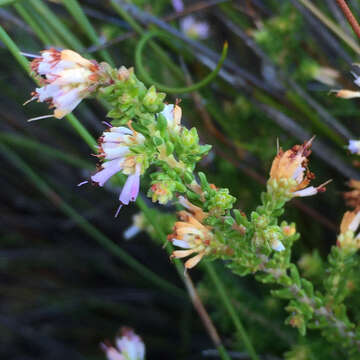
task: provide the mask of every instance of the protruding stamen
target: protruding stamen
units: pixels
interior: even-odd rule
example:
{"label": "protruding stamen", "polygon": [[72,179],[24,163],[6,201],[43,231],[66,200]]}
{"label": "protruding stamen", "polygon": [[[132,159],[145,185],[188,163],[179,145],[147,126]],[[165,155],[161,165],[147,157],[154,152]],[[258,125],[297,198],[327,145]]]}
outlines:
{"label": "protruding stamen", "polygon": [[28,53],[24,52],[20,52],[20,54],[26,57],[31,58],[41,58],[41,56],[39,55]]}
{"label": "protruding stamen", "polygon": [[43,115],[45,116],[41,116],[33,118],[26,120],[29,122],[31,122],[43,119],[50,118],[54,117],[54,115]]}
{"label": "protruding stamen", "polygon": [[114,127],[113,126],[113,124],[112,126],[109,122],[105,121],[103,121],[101,122],[110,128]]}
{"label": "protruding stamen", "polygon": [[322,184],[318,186],[317,185],[317,190],[324,189],[326,185],[327,185],[333,181],[333,179],[330,179],[328,180]]}
{"label": "protruding stamen", "polygon": [[25,106],[29,103],[36,99],[35,95],[34,97],[30,98],[30,99],[23,103],[23,106]]}
{"label": "protruding stamen", "polygon": [[121,209],[123,205],[122,203],[121,203],[118,208],[114,216],[116,218],[117,218]]}
{"label": "protruding stamen", "polygon": [[88,183],[88,181],[82,181],[84,182],[79,182],[81,183],[77,184],[77,187],[81,187],[83,185]]}

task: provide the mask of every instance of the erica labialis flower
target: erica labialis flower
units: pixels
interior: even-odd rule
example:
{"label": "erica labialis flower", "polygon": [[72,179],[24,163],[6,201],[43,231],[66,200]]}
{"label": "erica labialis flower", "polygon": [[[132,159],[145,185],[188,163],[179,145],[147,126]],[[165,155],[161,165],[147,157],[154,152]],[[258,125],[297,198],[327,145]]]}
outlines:
{"label": "erica labialis flower", "polygon": [[[335,96],[346,99],[359,98],[360,96],[360,91],[355,91],[344,89],[340,89],[342,90],[337,90],[331,91],[337,95]],[[360,76],[359,76],[353,72],[352,71],[352,75],[353,75],[355,79],[354,82],[356,85],[360,87]],[[360,64],[354,64],[354,65],[359,67],[360,65]]]}
{"label": "erica labialis flower", "polygon": [[193,16],[189,15],[184,18],[180,21],[180,27],[183,33],[184,33],[190,38],[203,40],[208,38],[209,36],[210,31],[209,30],[209,26],[207,22],[198,20]]}
{"label": "erica labialis flower", "polygon": [[180,12],[184,11],[184,5],[182,0],[172,0],[172,5],[174,9],[176,12]]}
{"label": "erica labialis flower", "polygon": [[143,144],[145,140],[144,136],[126,127],[111,127],[99,138],[99,156],[103,161],[99,170],[96,174],[91,177],[92,181],[100,186],[102,186],[114,175],[120,172],[128,176],[120,195],[120,208],[123,204],[127,205],[131,201],[135,201],[139,193],[140,181],[140,176],[142,172],[142,166],[144,159],[144,155],[132,153],[131,148],[134,146]]}
{"label": "erica labialis flower", "polygon": [[360,207],[360,181],[352,179],[348,182],[348,186],[352,189],[351,190],[344,193],[344,198],[347,206],[354,208],[356,208]]}
{"label": "erica labialis flower", "polygon": [[353,211],[347,211],[344,215],[340,227],[340,233],[337,239],[337,246],[343,249],[352,251],[356,250],[360,248],[360,233],[355,234],[359,227],[360,223],[360,209],[357,209]]}
{"label": "erica labialis flower", "polygon": [[[312,186],[308,186],[311,181],[316,176],[308,170],[308,157],[311,153],[311,147],[314,137],[300,145],[296,145],[292,148],[284,152],[280,147],[278,153],[273,161],[270,173],[270,180],[275,180],[278,184],[280,186],[286,187],[290,192],[292,196],[297,197],[297,196],[301,197],[314,195],[321,191],[325,191],[325,183],[317,187]],[[285,180],[286,184],[283,184]]]}
{"label": "erica labialis flower", "polygon": [[104,78],[104,73],[101,66],[95,61],[90,61],[84,58],[77,53],[71,50],[63,50],[49,49],[41,52],[41,56],[34,59],[31,63],[31,69],[41,78],[40,82],[43,86],[38,88],[32,93],[32,100],[37,100],[40,102],[49,102],[50,108],[54,108],[53,116],[60,119],[74,110],[76,106],[80,103],[82,99],[90,95],[97,87]]}
{"label": "erica labialis flower", "polygon": [[123,327],[121,330],[121,336],[116,338],[115,341],[116,347],[102,343],[101,345],[106,355],[108,360],[143,360],[145,357],[145,346],[142,340],[132,329]]}
{"label": "erica labialis flower", "polygon": [[355,154],[360,155],[360,140],[349,140],[348,150],[353,154]]}
{"label": "erica labialis flower", "polygon": [[181,221],[176,222],[174,226],[174,232],[167,237],[174,245],[185,250],[174,250],[171,257],[179,258],[183,258],[191,255],[196,254],[185,262],[185,268],[189,269],[197,265],[204,255],[209,254],[212,250],[211,244],[214,238],[214,235],[209,227],[203,225],[191,214],[185,211],[180,211],[179,216]]}
{"label": "erica labialis flower", "polygon": [[285,250],[285,248],[282,242],[278,239],[274,239],[271,243],[270,245],[272,249],[278,252],[280,252],[284,250]]}
{"label": "erica labialis flower", "polygon": [[169,130],[175,132],[175,133],[180,131],[181,127],[181,123],[182,111],[180,106],[176,104],[166,104],[161,114],[166,118]]}

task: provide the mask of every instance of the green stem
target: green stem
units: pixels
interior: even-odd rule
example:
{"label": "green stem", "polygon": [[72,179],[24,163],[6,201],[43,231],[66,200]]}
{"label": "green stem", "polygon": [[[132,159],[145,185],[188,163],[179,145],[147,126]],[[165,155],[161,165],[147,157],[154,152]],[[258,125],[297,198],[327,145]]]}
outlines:
{"label": "green stem", "polygon": [[211,82],[218,74],[227,55],[228,46],[226,42],[225,42],[220,59],[216,67],[210,74],[200,81],[187,87],[169,87],[153,80],[150,75],[146,71],[142,61],[142,54],[144,50],[145,46],[150,39],[156,36],[171,39],[169,35],[163,32],[157,31],[151,31],[142,36],[140,40],[137,45],[135,55],[135,61],[138,73],[147,84],[151,84],[156,86],[159,90],[164,91],[168,93],[185,93],[194,91],[199,89],[205,86]]}
{"label": "green stem", "polygon": [[0,39],[9,50],[11,53],[15,58],[23,69],[29,74],[31,73],[27,59],[22,55],[20,54],[20,50],[17,46],[8,35],[5,31],[1,25],[0,27]]}
{"label": "green stem", "polygon": [[69,114],[65,117],[80,136],[89,146],[92,150],[96,150],[97,143],[96,141],[88,131],[73,114]]}
{"label": "green stem", "polygon": [[214,268],[209,262],[204,262],[204,267],[212,280],[224,306],[232,320],[235,326],[237,331],[239,334],[252,360],[259,360],[259,359],[242,323],[235,310],[230,300],[225,288],[222,283],[214,269]]}
{"label": "green stem", "polygon": [[11,5],[20,0],[0,0],[0,7],[8,5]]}
{"label": "green stem", "polygon": [[222,345],[218,346],[217,345],[217,349],[220,356],[223,360],[231,360],[231,358],[227,352],[224,346]]}
{"label": "green stem", "polygon": [[304,6],[314,15],[325,25],[335,34],[341,39],[352,49],[359,55],[360,53],[360,48],[356,42],[349,36],[338,26],[328,17],[310,1],[308,0],[299,0],[302,4]]}
{"label": "green stem", "polygon": [[83,229],[86,233],[114,255],[120,259],[126,264],[143,276],[143,277],[159,287],[177,296],[181,297],[185,296],[183,291],[151,271],[115,244],[82,216],[73,208],[68,204],[56,193],[49,186],[40,176],[36,174],[30,166],[26,163],[14,152],[5,145],[1,143],[0,144],[1,153],[7,157],[10,162],[26,175],[26,179],[29,179],[40,192],[46,197],[66,215],[75,221],[79,227]]}

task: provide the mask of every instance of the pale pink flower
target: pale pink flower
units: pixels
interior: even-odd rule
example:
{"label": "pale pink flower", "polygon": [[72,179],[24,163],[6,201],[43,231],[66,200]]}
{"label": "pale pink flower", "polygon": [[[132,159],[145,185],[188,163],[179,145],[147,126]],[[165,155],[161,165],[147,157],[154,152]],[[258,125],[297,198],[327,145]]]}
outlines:
{"label": "pale pink flower", "polygon": [[294,197],[300,197],[311,196],[326,190],[325,186],[329,181],[317,187],[312,186],[308,186],[313,178],[316,176],[308,170],[308,157],[311,153],[311,146],[314,138],[312,138],[300,145],[296,145],[285,152],[280,148],[275,158],[274,158],[270,172],[270,179],[278,181],[282,179],[293,180],[294,183],[290,190]]}
{"label": "pale pink flower", "polygon": [[131,146],[141,144],[144,142],[145,138],[139,133],[126,127],[111,127],[99,138],[99,157],[106,161],[102,163],[100,170],[96,174],[91,177],[92,181],[100,186],[102,186],[114,175],[120,172],[128,176],[128,177],[124,185],[119,198],[121,204],[119,210],[123,204],[127,205],[131,201],[135,201],[139,193],[140,181],[140,177],[142,168],[141,164],[142,156],[131,152]]}
{"label": "pale pink flower", "polygon": [[35,89],[30,100],[37,100],[40,102],[49,102],[50,108],[54,108],[54,117],[59,119],[72,112],[82,99],[86,97],[95,90],[100,78],[100,65],[94,61],[90,61],[84,58],[75,52],[70,50],[65,50],[59,51],[55,49],[41,51],[41,56],[34,59],[31,63],[31,68],[42,80],[43,86]]}
{"label": "pale pink flower", "polygon": [[352,153],[355,154],[360,155],[360,141],[358,140],[349,140],[348,150]]}
{"label": "pale pink flower", "polygon": [[285,248],[282,242],[278,239],[274,239],[271,243],[271,248],[274,250],[278,252],[280,252],[284,250],[285,250]]}
{"label": "pale pink flower", "polygon": [[209,26],[207,22],[198,20],[193,16],[189,15],[180,20],[180,27],[183,33],[187,35],[187,36],[191,38],[203,40],[208,38],[209,36],[210,31],[209,30]]}
{"label": "pale pink flower", "polygon": [[161,114],[166,118],[168,126],[169,129],[174,132],[179,132],[181,129],[181,121],[182,111],[180,106],[176,104],[166,104]]}
{"label": "pale pink flower", "polygon": [[103,343],[101,345],[107,356],[108,360],[144,360],[145,356],[145,346],[142,340],[132,329],[123,327],[121,330],[121,337],[118,337],[115,339],[116,347],[110,346]]}
{"label": "pale pink flower", "polygon": [[182,250],[174,250],[171,256],[177,258],[183,258],[196,254],[185,262],[185,268],[190,269],[197,265],[204,255],[211,253],[211,246],[214,236],[210,228],[204,225],[200,222],[191,214],[185,211],[181,211],[178,213],[181,221],[176,222],[174,226],[173,233],[168,236],[168,240],[172,242],[174,246],[184,249]]}
{"label": "pale pink flower", "polygon": [[172,0],[172,5],[174,9],[176,12],[180,12],[184,11],[184,5],[182,0]]}

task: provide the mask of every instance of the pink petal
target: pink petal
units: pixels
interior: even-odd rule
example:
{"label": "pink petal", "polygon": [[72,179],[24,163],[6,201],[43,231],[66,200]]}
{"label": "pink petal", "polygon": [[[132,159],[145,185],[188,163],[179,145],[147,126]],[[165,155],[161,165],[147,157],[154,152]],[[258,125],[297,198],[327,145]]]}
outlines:
{"label": "pink petal", "polygon": [[106,162],[107,166],[105,167],[101,170],[91,177],[92,181],[98,183],[99,186],[103,186],[107,180],[121,170],[121,163],[117,160],[113,160],[108,162]]}
{"label": "pink petal", "polygon": [[135,173],[129,176],[128,177],[120,195],[119,199],[122,204],[128,205],[130,201],[135,201],[138,195],[140,183],[140,175]]}

